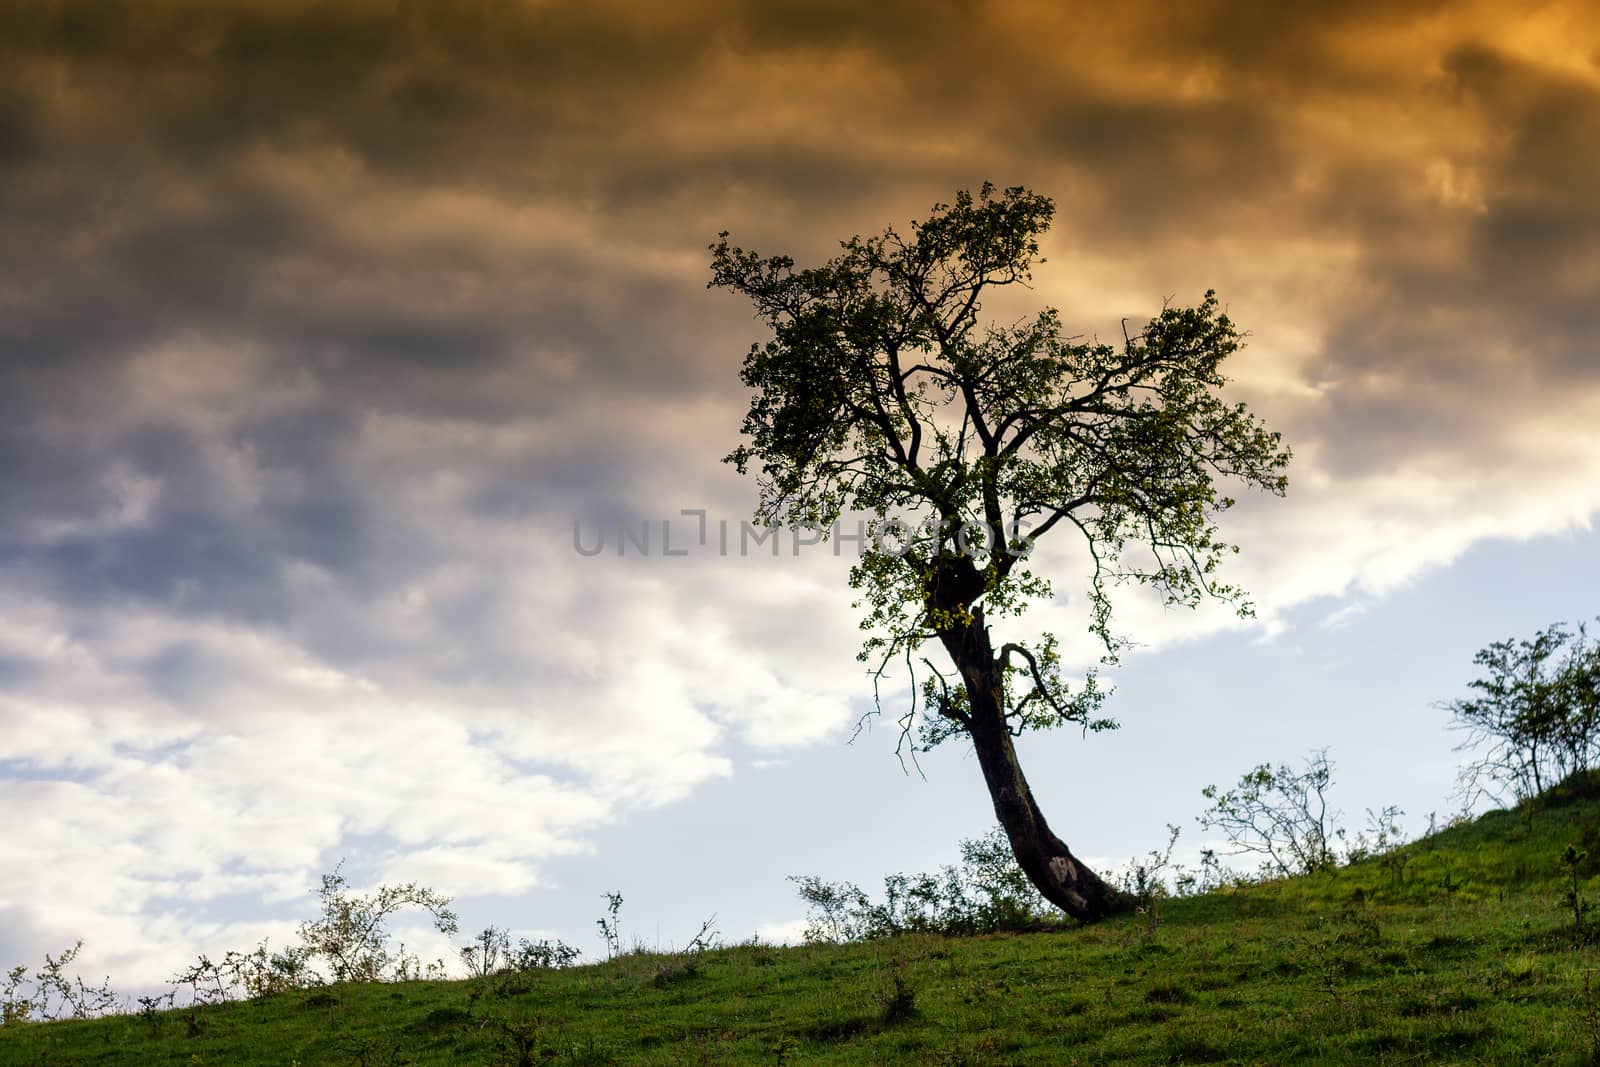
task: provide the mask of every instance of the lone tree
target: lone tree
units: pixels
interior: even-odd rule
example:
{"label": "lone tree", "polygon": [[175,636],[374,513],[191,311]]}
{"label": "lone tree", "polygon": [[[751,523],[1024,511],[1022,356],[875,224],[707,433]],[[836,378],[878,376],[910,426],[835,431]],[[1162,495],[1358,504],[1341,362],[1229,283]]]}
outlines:
{"label": "lone tree", "polygon": [[[1021,731],[1073,723],[1089,731],[1115,725],[1096,716],[1104,696],[1092,672],[1076,683],[1063,676],[1056,636],[995,644],[989,624],[1052,594],[1048,581],[1027,569],[1033,543],[1057,530],[1076,531],[1093,563],[1087,591],[1103,663],[1113,663],[1127,640],[1113,631],[1109,586],[1128,581],[1154,587],[1172,604],[1194,605],[1209,595],[1250,612],[1242,591],[1215,578],[1223,556],[1237,550],[1219,539],[1213,518],[1234,503],[1217,491],[1220,477],[1282,495],[1290,452],[1243,407],[1220,400],[1221,363],[1239,347],[1240,335],[1209,292],[1196,308],[1168,307],[1116,347],[1065,335],[1054,308],[1009,326],[980,325],[981,301],[990,288],[1026,284],[1055,207],[1050,199],[1017,186],[998,192],[987,182],[976,197],[965,190],[903,235],[893,229],[841,243],[842,252],[820,267],[797,270],[790,256],[764,257],[729,244],[726,231],[712,247],[712,282],[748,296],[774,336],[747,353],[741,378],[755,393],[741,429],[748,440],[726,458],[743,473],[760,464],[759,523],[831,527],[847,509],[876,515],[888,550],[866,552],[851,573],[869,635],[861,654],[878,680],[899,664],[911,673],[913,703],[901,720],[903,745],[918,724],[922,749],[959,735],[970,738],[1001,825],[1020,866],[1046,899],[1085,923],[1106,916],[1115,903],[1114,889],[1073,855],[1037,806],[1012,744]],[[942,646],[955,670],[937,668],[922,653],[930,640]]]}

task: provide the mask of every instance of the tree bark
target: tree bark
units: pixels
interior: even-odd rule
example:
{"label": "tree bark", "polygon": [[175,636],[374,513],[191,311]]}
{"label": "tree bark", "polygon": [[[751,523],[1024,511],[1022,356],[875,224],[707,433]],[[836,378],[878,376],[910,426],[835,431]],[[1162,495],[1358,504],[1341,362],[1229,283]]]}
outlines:
{"label": "tree bark", "polygon": [[1020,765],[1006,721],[999,667],[994,658],[980,611],[972,624],[962,631],[943,636],[943,642],[961,672],[969,700],[967,727],[999,822],[1006,833],[1018,864],[1045,899],[1083,923],[1093,923],[1113,913],[1120,902],[1120,894],[1078,858],[1050,828],[1034,797]]}

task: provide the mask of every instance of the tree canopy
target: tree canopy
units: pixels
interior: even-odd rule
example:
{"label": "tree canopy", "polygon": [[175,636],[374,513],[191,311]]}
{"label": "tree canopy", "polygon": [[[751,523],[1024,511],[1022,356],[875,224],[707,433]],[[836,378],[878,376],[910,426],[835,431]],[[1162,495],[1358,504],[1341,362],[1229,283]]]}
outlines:
{"label": "tree canopy", "polygon": [[[1095,728],[1102,695],[1093,675],[1069,685],[1055,635],[992,647],[987,624],[1052,594],[1051,582],[1028,566],[1032,545],[1059,530],[1074,531],[1094,562],[1087,591],[1101,654],[1113,660],[1126,641],[1112,626],[1111,586],[1132,582],[1155,588],[1169,603],[1191,605],[1210,595],[1250,610],[1241,590],[1220,580],[1219,566],[1236,549],[1220,537],[1215,518],[1235,503],[1218,486],[1225,479],[1281,495],[1290,452],[1243,405],[1222,400],[1223,366],[1242,338],[1210,291],[1196,307],[1169,306],[1115,344],[1070,335],[1053,308],[1007,325],[981,321],[984,297],[998,288],[1028,284],[1055,207],[1050,199],[1017,186],[1000,191],[986,183],[976,195],[964,191],[909,229],[843,241],[840,253],[821,266],[799,269],[788,255],[765,257],[730,244],[726,232],[712,247],[712,282],[749,297],[772,336],[747,352],[741,377],[754,393],[742,426],[746,441],[726,458],[742,472],[757,469],[760,491],[757,518],[768,523],[832,525],[848,510],[899,523],[898,552],[866,552],[850,580],[862,594],[867,637],[862,654],[878,675],[898,661],[918,676],[924,745],[970,734],[1014,846],[1042,821],[1015,764],[1009,737],[1025,729],[1073,723]],[[934,665],[922,650],[932,640],[946,648],[955,672]]]}

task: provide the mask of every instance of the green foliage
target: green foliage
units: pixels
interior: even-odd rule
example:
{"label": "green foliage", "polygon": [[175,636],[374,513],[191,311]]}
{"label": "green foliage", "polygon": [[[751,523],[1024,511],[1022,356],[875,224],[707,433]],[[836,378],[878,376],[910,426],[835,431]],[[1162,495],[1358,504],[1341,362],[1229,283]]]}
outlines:
{"label": "green foliage", "polygon": [[0,1025],[10,1025],[28,1021],[35,1016],[35,997],[26,994],[29,969],[26,965],[16,965],[7,972],[5,983],[0,989]]}
{"label": "green foliage", "polygon": [[[1380,857],[1388,867],[1395,870],[1397,877],[1403,878],[1404,860],[1398,857],[1397,846],[1405,840],[1398,819],[1406,813],[1393,804],[1376,811],[1367,808],[1367,826],[1352,840],[1346,841],[1344,862],[1358,862],[1371,857]],[[1334,832],[1341,840],[1345,840],[1345,831],[1341,827]]]}
{"label": "green foliage", "polygon": [[83,948],[82,939],[56,956],[45,954],[43,964],[30,976],[30,969],[23,964],[10,968],[0,986],[0,1026],[66,1019],[92,1019],[120,1011],[123,1001],[111,990],[109,978],[96,985],[87,984],[81,975],[67,973]]}
{"label": "green foliage", "polygon": [[538,980],[550,971],[575,965],[580,955],[579,951],[558,940],[541,940],[536,943],[523,938],[512,948],[507,934],[497,928],[489,927],[475,938],[473,943],[461,949],[460,953],[469,975],[478,984],[469,998],[469,1004],[483,997],[502,999],[522,994],[534,988]]}
{"label": "green foliage", "polygon": [[[352,893],[340,867],[322,877],[317,895],[320,916],[299,925],[299,943],[275,950],[266,939],[248,952],[232,950],[216,961],[204,953],[172,977],[176,988],[162,997],[140,997],[141,1014],[153,1022],[162,1003],[171,1008],[181,991],[191,1011],[244,999],[254,1001],[334,982],[389,982],[414,980],[426,976],[443,977],[442,960],[425,965],[402,945],[391,950],[387,922],[404,908],[422,908],[432,916],[435,928],[446,934],[456,932],[456,919],[445,896],[415,883],[383,885],[368,894]],[[492,929],[461,954],[471,969],[486,941],[494,948],[496,969],[512,960],[508,944],[503,957],[499,932]],[[190,1027],[202,1026],[200,1015],[190,1014]]]}
{"label": "green foliage", "polygon": [[521,938],[511,956],[510,968],[519,972],[527,972],[560,968],[574,965],[580,957],[579,950],[556,939],[542,939],[536,942]]}
{"label": "green foliage", "polygon": [[595,921],[606,946],[608,959],[620,954],[621,949],[619,913],[623,900],[621,892],[610,892],[605,894],[607,901],[607,915]]}
{"label": "green foliage", "polygon": [[458,954],[469,976],[483,978],[510,974],[517,975],[572,966],[580,956],[580,951],[555,938],[532,941],[523,937],[513,946],[507,931],[491,925],[476,935],[470,944],[461,948]]}
{"label": "green foliage", "polygon": [[[300,943],[276,950],[265,939],[249,952],[230,950],[218,960],[203,954],[172,977],[175,987],[164,994],[139,996],[137,1017],[155,1033],[161,1031],[165,1013],[181,1000],[187,1005],[186,1028],[196,1034],[207,1024],[200,1010],[241,1000],[258,1001],[329,982],[411,981],[426,976],[443,977],[442,961],[425,966],[401,945],[391,951],[387,921],[402,909],[419,906],[430,913],[439,932],[454,933],[457,925],[447,897],[413,883],[381,886],[368,895],[352,894],[344,877],[338,870],[323,876],[318,896],[321,916],[300,925]],[[58,956],[45,955],[45,963],[33,976],[25,965],[11,968],[0,985],[0,1025],[71,1018],[93,1018],[121,1011],[125,1003],[111,991],[109,979],[95,987],[67,971],[82,949],[81,941]],[[571,965],[578,953],[559,942],[523,943],[516,950],[497,957],[505,967],[519,969]],[[500,949],[497,930],[485,935]]]}
{"label": "green foliage", "polygon": [[[422,977],[422,962],[406,952],[403,944],[391,952],[387,922],[393,915],[407,908],[420,908],[431,915],[435,929],[450,935],[457,931],[456,915],[449,909],[450,898],[413,882],[380,886],[368,895],[352,893],[341,868],[323,876],[317,896],[322,915],[301,925],[299,932],[305,951],[325,962],[332,982],[361,982]],[[444,972],[441,961],[428,965],[428,969]]]}
{"label": "green foliage", "polygon": [[191,966],[174,975],[173,981],[180,987],[187,987],[189,1001],[194,1004],[211,1004],[242,998],[255,999],[323,983],[324,979],[312,966],[316,952],[311,945],[304,943],[276,951],[269,948],[269,941],[263,940],[250,952],[228,951],[220,961],[213,961],[202,953]]}
{"label": "green foliage", "polygon": [[470,977],[487,977],[508,969],[511,953],[510,939],[506,931],[491,925],[475,936],[470,944],[458,950],[458,954]]}
{"label": "green foliage", "polygon": [[852,882],[829,882],[815,875],[790,876],[808,909],[805,939],[812,943],[839,943],[894,937],[909,933],[937,933],[949,936],[1033,928],[1043,923],[1052,911],[1016,863],[1004,834],[996,829],[983,837],[961,841],[962,864],[914,875],[896,874],[885,876],[883,899],[876,901]]}
{"label": "green foliage", "polygon": [[[726,458],[741,471],[759,470],[761,523],[829,526],[848,510],[876,517],[894,550],[866,553],[850,575],[865,611],[863,661],[911,670],[919,702],[901,722],[907,736],[919,718],[924,746],[967,731],[969,676],[948,676],[921,656],[921,647],[1051,596],[1051,584],[1026,564],[1035,542],[1058,527],[1076,530],[1094,562],[1092,627],[1110,661],[1125,642],[1112,629],[1109,587],[1122,581],[1152,586],[1172,604],[1193,604],[1210,594],[1249,610],[1240,590],[1217,580],[1220,563],[1235,550],[1219,538],[1214,518],[1234,503],[1217,489],[1220,478],[1282,494],[1289,453],[1243,406],[1222,402],[1223,362],[1239,348],[1240,335],[1211,292],[1196,307],[1167,307],[1119,345],[1083,341],[1067,332],[1053,308],[1007,326],[980,322],[983,298],[995,289],[1027,283],[1055,210],[1050,199],[1017,186],[1001,191],[986,183],[976,195],[964,191],[909,229],[843,241],[841,253],[819,267],[798,269],[788,256],[765,257],[730,244],[726,232],[712,248],[712,282],[748,297],[772,335],[747,353],[741,378],[754,393],[742,427],[746,441]],[[1012,732],[1071,723],[1093,730],[1110,724],[1097,713],[1104,695],[1092,675],[1075,683],[1061,675],[1054,637],[1007,645],[999,657],[1003,706]]]}
{"label": "green foliage", "polygon": [[1212,784],[1201,792],[1213,805],[1198,818],[1202,829],[1220,829],[1238,854],[1260,855],[1266,873],[1283,876],[1316,872],[1336,865],[1338,858],[1333,842],[1338,813],[1328,810],[1327,791],[1332,783],[1333,766],[1324,749],[1310,754],[1302,771],[1281,763],[1278,767],[1262,764],[1245,773],[1235,787],[1224,792]]}
{"label": "green foliage", "polygon": [[1473,659],[1487,674],[1468,684],[1478,695],[1444,704],[1468,738],[1457,749],[1474,751],[1477,757],[1462,772],[1458,789],[1469,807],[1483,797],[1501,800],[1507,790],[1518,801],[1529,801],[1556,784],[1577,775],[1581,781],[1600,756],[1600,641],[1592,641],[1584,624],[1574,633],[1558,622],[1523,640],[1500,640],[1480,650]]}
{"label": "green foliage", "polygon": [[523,937],[513,946],[507,931],[491,925],[476,935],[471,943],[457,951],[469,977],[483,978],[501,975],[517,975],[572,966],[580,956],[579,950],[557,939],[542,939],[534,942]]}
{"label": "green foliage", "polygon": [[1569,843],[1563,851],[1560,858],[1565,877],[1562,894],[1563,903],[1571,911],[1574,930],[1581,936],[1589,931],[1588,917],[1593,908],[1592,904],[1582,893],[1582,874],[1589,861],[1589,852]]}

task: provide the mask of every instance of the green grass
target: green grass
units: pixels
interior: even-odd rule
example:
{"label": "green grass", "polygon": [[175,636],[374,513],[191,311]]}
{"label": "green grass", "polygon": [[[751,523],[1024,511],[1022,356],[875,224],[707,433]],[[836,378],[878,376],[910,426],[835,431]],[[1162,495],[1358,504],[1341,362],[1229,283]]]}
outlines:
{"label": "green grass", "polygon": [[[672,956],[632,954],[604,964],[498,980],[342,986],[190,1011],[0,1028],[0,1064],[350,1065],[433,1064],[984,1064],[1373,1063],[1600,1064],[1600,945],[1578,933],[1561,900],[1561,850],[1576,842],[1600,858],[1600,802],[1584,799],[1540,810],[1530,828],[1521,814],[1498,812],[1407,846],[1397,854],[1325,874],[1163,903],[1157,924],[1137,914],[1088,928],[955,939],[919,935],[847,946],[737,946],[705,953],[691,964]],[[1600,899],[1600,879],[1591,860],[1584,892]]]}

